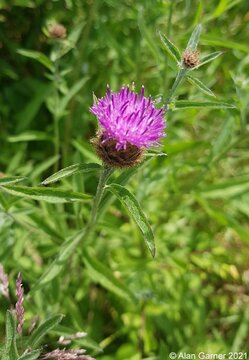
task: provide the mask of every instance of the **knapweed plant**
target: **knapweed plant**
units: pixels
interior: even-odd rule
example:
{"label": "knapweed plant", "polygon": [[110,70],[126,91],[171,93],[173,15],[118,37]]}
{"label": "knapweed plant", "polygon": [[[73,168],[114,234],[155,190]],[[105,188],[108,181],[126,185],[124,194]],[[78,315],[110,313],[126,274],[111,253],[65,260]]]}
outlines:
{"label": "knapweed plant", "polygon": [[[176,69],[176,77],[168,94],[164,94],[160,102],[147,94],[143,85],[137,93],[134,83],[122,86],[117,90],[107,86],[107,92],[103,97],[97,98],[94,94],[94,103],[90,107],[90,111],[98,120],[95,138],[89,139],[101,163],[73,164],[56,172],[43,181],[41,186],[37,187],[19,186],[14,184],[26,180],[21,177],[0,177],[0,188],[2,192],[1,205],[5,208],[4,193],[19,197],[53,203],[80,202],[91,203],[91,211],[87,220],[60,247],[58,254],[31,290],[31,294],[42,287],[53,279],[66,267],[70,257],[78,250],[82,253],[86,262],[92,268],[97,267],[101,273],[101,263],[96,263],[87,250],[88,240],[96,229],[98,222],[113,199],[117,198],[127,210],[129,214],[138,226],[152,256],[156,255],[156,243],[152,229],[137,199],[125,186],[129,179],[154,156],[160,155],[160,141],[165,135],[167,111],[190,107],[230,108],[234,105],[216,101],[199,102],[195,101],[179,100],[175,98],[176,90],[184,79],[198,87],[201,91],[210,96],[214,96],[213,92],[198,79],[191,75],[194,70],[220,56],[222,52],[215,52],[202,58],[197,49],[201,28],[199,24],[193,32],[185,49],[182,54],[174,44],[164,35],[160,33],[161,40],[168,54],[175,61]],[[6,360],[36,359],[28,354],[20,355],[13,346],[15,337],[21,337],[23,325],[22,316],[22,290],[19,276],[18,283],[19,302],[17,302],[17,317],[19,324],[16,331],[12,314],[7,314],[7,344],[4,351]],[[54,183],[69,176],[96,171],[100,176],[94,197],[85,193],[49,186]],[[54,92],[54,103],[51,99],[50,109],[53,114],[55,129],[55,156],[60,152],[59,142],[59,120],[64,114],[67,103],[58,90]],[[47,76],[54,84],[58,73],[58,61],[64,50],[59,47],[56,52],[52,52],[51,59],[46,64],[51,73]],[[66,37],[65,30],[58,26],[50,31],[54,38]],[[21,51],[20,54],[40,60],[42,58],[36,58],[32,52]],[[120,287],[116,291],[122,292],[122,296],[126,296],[125,290]],[[65,358],[57,350],[57,356],[52,358]],[[169,123],[169,136],[173,130]],[[57,171],[58,161],[55,167]]]}

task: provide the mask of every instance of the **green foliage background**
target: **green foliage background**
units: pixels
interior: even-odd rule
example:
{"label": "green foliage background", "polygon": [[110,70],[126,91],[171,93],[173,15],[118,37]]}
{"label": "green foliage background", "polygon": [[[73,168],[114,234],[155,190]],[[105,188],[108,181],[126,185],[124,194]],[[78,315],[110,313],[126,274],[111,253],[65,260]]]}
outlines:
{"label": "green foliage background", "polygon": [[[249,351],[249,237],[248,226],[249,206],[248,119],[249,86],[248,77],[249,55],[248,34],[249,2],[241,0],[200,1],[126,0],[122,1],[106,0],[16,0],[8,1],[0,0],[0,79],[1,83],[0,104],[0,169],[3,174],[27,176],[26,184],[35,186],[58,169],[79,162],[98,162],[89,141],[95,135],[96,119],[89,113],[93,91],[98,97],[103,96],[108,82],[115,91],[124,83],[135,81],[138,90],[143,83],[147,94],[166,96],[176,75],[173,62],[164,51],[157,30],[164,32],[182,51],[195,25],[201,22],[204,28],[199,49],[204,54],[221,50],[225,53],[213,62],[196,70],[195,75],[213,90],[219,100],[237,105],[236,110],[184,109],[167,112],[167,136],[162,142],[162,150],[169,156],[150,159],[133,177],[128,187],[138,198],[151,223],[156,236],[157,250],[156,258],[152,259],[135,225],[117,201],[110,204],[104,217],[100,220],[93,236],[83,243],[64,265],[60,274],[48,284],[30,294],[26,299],[26,328],[31,318],[38,314],[42,320],[53,314],[63,313],[66,317],[47,339],[48,348],[54,348],[59,335],[85,330],[88,334],[87,340],[77,340],[74,345],[88,348],[88,352],[103,360],[167,359],[170,351],[224,353],[230,351]],[[0,211],[0,261],[10,275],[13,299],[14,295],[14,280],[18,271],[22,271],[25,293],[29,292],[55,257],[66,238],[84,227],[90,212],[90,203],[54,204],[24,200],[2,193]],[[58,43],[46,35],[46,30],[53,21],[62,22],[67,29],[68,38],[63,40],[65,53],[57,62],[56,76],[49,77],[49,64],[46,57],[42,63],[26,56],[24,50],[35,50],[49,57],[52,49],[58,55]],[[91,173],[64,179],[58,186],[65,189],[94,194],[97,183],[97,174]],[[178,90],[178,98],[206,102],[208,98],[192,85],[184,81]],[[3,340],[7,303],[1,296],[0,335]],[[67,98],[66,107],[57,119],[55,113],[58,97]]]}

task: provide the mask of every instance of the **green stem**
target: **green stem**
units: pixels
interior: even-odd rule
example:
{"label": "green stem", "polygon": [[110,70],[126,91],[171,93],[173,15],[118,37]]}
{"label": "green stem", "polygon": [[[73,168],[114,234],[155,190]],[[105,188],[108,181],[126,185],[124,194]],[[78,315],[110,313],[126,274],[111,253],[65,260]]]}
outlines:
{"label": "green stem", "polygon": [[[93,203],[91,212],[89,220],[83,230],[79,231],[77,235],[72,238],[67,239],[61,247],[58,255],[54,261],[40,279],[37,285],[33,289],[33,291],[41,286],[41,285],[46,283],[56,276],[61,270],[62,264],[72,255],[79,244],[89,236],[94,229],[97,219],[98,212],[100,203],[104,193],[106,183],[113,170],[112,168],[104,166],[100,175],[99,181],[95,197]],[[51,272],[52,268],[54,270]]]}
{"label": "green stem", "polygon": [[[165,66],[164,73],[163,82],[165,89],[165,91],[168,91],[169,87],[169,83],[168,68],[168,57],[169,59],[168,53],[166,53],[164,62]],[[169,11],[167,25],[167,30],[166,32],[168,39],[170,36],[172,21],[173,10],[174,0],[171,0],[170,3],[169,7]]]}
{"label": "green stem", "polygon": [[99,181],[97,189],[92,208],[90,219],[88,224],[88,228],[89,226],[91,227],[95,225],[97,217],[99,206],[104,193],[106,183],[109,177],[113,171],[113,168],[104,166],[103,164],[103,169],[100,175]]}
{"label": "green stem", "polygon": [[60,146],[60,141],[59,120],[59,104],[60,100],[59,95],[58,86],[57,84],[59,76],[59,67],[58,60],[55,60],[54,64],[55,66],[53,82],[54,89],[54,93],[55,105],[53,113],[54,127],[54,154],[57,158],[56,162],[54,166],[54,172],[57,172],[59,168],[59,164]]}
{"label": "green stem", "polygon": [[168,96],[166,100],[166,103],[170,103],[170,102],[172,99],[173,95],[174,95],[177,88],[180,84],[184,78],[186,74],[187,70],[188,69],[182,68],[178,71],[178,72],[175,80],[172,87],[169,92]]}
{"label": "green stem", "polygon": [[86,239],[94,229],[97,219],[99,207],[101,201],[103,196],[107,180],[114,170],[111,168],[104,165],[101,173],[100,176],[97,188],[92,207],[91,213],[89,219],[85,228],[81,231],[79,233],[73,241],[74,244],[72,244],[73,248],[77,247],[79,243]]}

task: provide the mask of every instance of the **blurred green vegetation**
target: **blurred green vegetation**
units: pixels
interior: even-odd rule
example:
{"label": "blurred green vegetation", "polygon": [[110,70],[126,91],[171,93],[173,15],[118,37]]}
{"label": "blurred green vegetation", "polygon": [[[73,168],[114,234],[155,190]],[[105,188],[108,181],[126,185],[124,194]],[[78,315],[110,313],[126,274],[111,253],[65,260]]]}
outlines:
{"label": "blurred green vegetation", "polygon": [[[36,186],[56,170],[74,163],[98,161],[89,142],[96,129],[96,119],[89,113],[93,91],[98,97],[103,96],[107,83],[116,91],[124,83],[135,81],[138,90],[144,83],[147,94],[166,96],[176,75],[172,60],[166,55],[157,32],[164,32],[182,51],[194,27],[201,22],[204,28],[199,47],[201,54],[223,50],[223,55],[195,72],[196,76],[212,89],[218,100],[236,104],[236,110],[184,109],[167,112],[167,136],[162,143],[162,150],[169,156],[150,159],[133,177],[128,187],[138,198],[151,223],[156,236],[157,254],[155,259],[151,258],[137,229],[118,202],[111,203],[98,224],[96,233],[82,245],[65,265],[60,275],[42,288],[30,294],[25,301],[26,325],[36,315],[43,319],[52,314],[62,313],[66,316],[47,341],[48,347],[52,349],[59,335],[82,331],[88,332],[88,340],[77,339],[74,345],[85,347],[100,360],[168,359],[168,353],[172,351],[223,353],[230,351],[249,351],[249,193],[248,119],[249,87],[249,48],[247,35],[249,31],[249,2],[241,0],[198,1],[140,0],[136,1],[92,0],[0,0],[0,139],[1,143],[0,170],[4,174],[28,177],[25,184]],[[90,204],[50,204],[24,200],[0,193],[0,261],[10,275],[14,298],[14,280],[18,271],[22,272],[25,290],[27,294],[55,257],[63,241],[83,227],[89,215]],[[87,174],[65,179],[58,185],[62,188],[94,194],[97,182],[97,174]],[[207,100],[193,85],[184,82],[177,91],[178,99]],[[68,35],[62,40],[49,38],[48,30],[54,22],[63,23]],[[1,296],[0,335],[4,336],[4,317],[8,304]],[[65,98],[64,108],[58,113],[57,98]],[[27,53],[27,50],[41,53]]]}

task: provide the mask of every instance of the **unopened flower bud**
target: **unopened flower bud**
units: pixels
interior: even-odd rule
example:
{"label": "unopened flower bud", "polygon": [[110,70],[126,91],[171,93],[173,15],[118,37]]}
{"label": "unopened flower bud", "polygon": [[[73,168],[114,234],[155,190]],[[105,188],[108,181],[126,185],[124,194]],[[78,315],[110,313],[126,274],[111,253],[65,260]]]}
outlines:
{"label": "unopened flower bud", "polygon": [[66,28],[61,24],[57,23],[53,25],[52,25],[49,30],[49,34],[52,38],[56,38],[61,39],[66,37],[66,32],[67,34]]}
{"label": "unopened flower bud", "polygon": [[196,67],[199,63],[199,53],[198,51],[186,50],[185,51],[183,54],[183,63],[185,66],[185,67],[190,69]]}

